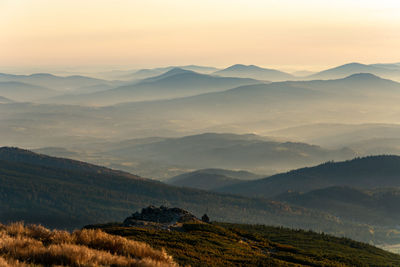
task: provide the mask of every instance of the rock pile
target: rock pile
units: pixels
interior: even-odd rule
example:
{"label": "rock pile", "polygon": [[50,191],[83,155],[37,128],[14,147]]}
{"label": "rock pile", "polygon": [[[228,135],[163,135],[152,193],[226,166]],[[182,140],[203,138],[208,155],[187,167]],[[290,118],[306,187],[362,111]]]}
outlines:
{"label": "rock pile", "polygon": [[164,206],[158,207],[152,206],[146,207],[148,208],[143,208],[141,212],[137,212],[133,214],[129,217],[124,220],[123,225],[126,226],[153,227],[167,229],[170,227],[178,226],[186,222],[201,222],[198,218],[189,212],[185,210],[178,208],[169,208]]}

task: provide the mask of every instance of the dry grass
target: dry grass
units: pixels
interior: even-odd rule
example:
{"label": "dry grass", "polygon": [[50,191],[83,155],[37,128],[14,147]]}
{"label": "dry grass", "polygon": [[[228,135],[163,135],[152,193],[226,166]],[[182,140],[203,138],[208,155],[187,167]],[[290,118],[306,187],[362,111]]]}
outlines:
{"label": "dry grass", "polygon": [[80,230],[76,231],[71,234],[65,231],[56,230],[52,231],[40,225],[28,225],[26,226],[22,223],[15,223],[8,225],[0,225],[0,267],[7,266],[75,266],[79,267],[88,266],[111,266],[115,267],[130,266],[177,266],[173,259],[163,251],[153,249],[148,245],[142,242],[133,241],[122,237],[110,235],[99,230]]}

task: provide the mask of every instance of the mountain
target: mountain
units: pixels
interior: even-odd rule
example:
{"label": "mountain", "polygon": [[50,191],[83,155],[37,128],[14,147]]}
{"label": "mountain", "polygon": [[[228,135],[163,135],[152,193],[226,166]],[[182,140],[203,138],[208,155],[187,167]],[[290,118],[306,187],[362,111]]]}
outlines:
{"label": "mountain", "polygon": [[329,162],[313,167],[294,170],[286,173],[282,173],[258,180],[245,182],[221,188],[216,191],[226,192],[243,195],[264,197],[268,198],[277,196],[288,191],[294,191],[306,193],[310,191],[335,186],[344,186],[353,187],[361,189],[369,189],[389,187],[400,187],[400,181],[399,177],[400,169],[400,156],[369,156],[371,157],[357,158],[349,161],[337,162]]}
{"label": "mountain", "polygon": [[275,197],[276,200],[311,209],[321,210],[342,218],[349,220],[372,225],[397,225],[400,218],[400,190],[398,187],[369,190],[369,191],[343,186],[334,186],[315,190],[304,193],[298,192],[288,192]]}
{"label": "mountain", "polygon": [[15,102],[14,101],[10,99],[0,96],[0,104],[11,103]]}
{"label": "mountain", "polygon": [[279,224],[291,223],[295,221],[295,225],[305,227],[317,224],[321,221],[330,226],[337,225],[336,220],[321,212],[309,212],[302,208],[297,208],[272,201],[220,194],[192,189],[178,188],[123,172],[67,159],[50,157],[15,148],[0,148],[0,221],[4,223],[22,220],[28,223],[38,223],[52,227],[72,229],[86,224],[120,220],[132,211],[151,204],[156,205],[166,204],[176,206],[184,207],[199,216],[205,212],[217,220],[258,223]]}
{"label": "mountain", "polygon": [[341,79],[329,80],[295,81],[297,82],[287,82],[288,85],[296,86],[300,86],[300,87],[328,92],[336,94],[344,94],[348,97],[355,96],[361,97],[362,96],[366,96],[381,97],[389,95],[398,94],[400,91],[400,83],[390,80],[381,78],[373,74],[369,73],[356,73]]}
{"label": "mountain", "polygon": [[0,82],[17,82],[24,83],[37,86],[51,89],[56,91],[67,92],[75,92],[79,91],[79,88],[94,86],[101,84],[113,84],[113,82],[82,76],[77,75],[71,76],[58,76],[46,73],[37,73],[29,75],[20,75],[8,74],[0,73]]}
{"label": "mountain", "polygon": [[268,81],[276,81],[289,80],[295,78],[292,75],[278,70],[262,68],[254,65],[248,65],[236,64],[222,70],[219,70],[213,73],[216,75],[228,77],[232,77],[251,78],[259,80]]}
{"label": "mountain", "polygon": [[367,65],[359,63],[349,63],[329,69],[316,73],[307,77],[307,79],[313,79],[311,80],[320,79],[336,79],[345,77],[353,74],[362,73],[370,73],[385,78],[398,80],[400,77],[400,68],[389,67],[386,65],[381,65],[377,64]]}
{"label": "mountain", "polygon": [[171,69],[178,68],[182,69],[196,72],[204,74],[210,74],[216,71],[218,71],[218,69],[214,67],[203,66],[193,65],[186,65],[184,66],[172,66],[156,68],[148,69],[141,69],[134,72],[126,73],[122,74],[124,75],[117,76],[117,78],[125,80],[139,80],[149,78],[151,77],[160,75],[171,70]]}
{"label": "mountain", "polygon": [[52,102],[61,103],[68,103],[96,105],[109,105],[124,102],[134,102],[155,100],[166,99],[189,96],[203,93],[227,90],[238,86],[259,83],[258,81],[251,79],[217,77],[198,73],[191,71],[178,68],[174,68],[158,76],[145,79],[139,82],[96,93],[72,96],[62,96],[51,99]]}
{"label": "mountain", "polygon": [[21,82],[9,81],[4,82],[0,82],[0,95],[4,97],[12,99],[16,101],[29,101],[36,100],[41,98],[50,97],[56,95],[57,93],[56,91],[43,87],[25,83]]}
{"label": "mountain", "polygon": [[165,181],[166,183],[177,186],[194,188],[206,190],[210,190],[221,187],[234,184],[244,180],[248,180],[260,178],[260,176],[246,171],[236,171],[220,169],[202,169],[197,171],[182,174],[171,178]]}
{"label": "mountain", "polygon": [[353,152],[347,149],[333,150],[327,150],[320,147],[302,143],[284,142],[271,141],[267,138],[255,135],[243,135],[208,133],[183,137],[179,138],[170,138],[156,142],[127,146],[118,149],[107,151],[104,153],[117,157],[128,159],[135,155],[135,158],[145,159],[182,166],[190,168],[213,168],[244,169],[251,170],[262,173],[264,172],[271,173],[271,166],[278,169],[286,169],[290,166],[297,166],[312,165],[316,162],[322,162],[339,158],[351,158],[354,156]]}

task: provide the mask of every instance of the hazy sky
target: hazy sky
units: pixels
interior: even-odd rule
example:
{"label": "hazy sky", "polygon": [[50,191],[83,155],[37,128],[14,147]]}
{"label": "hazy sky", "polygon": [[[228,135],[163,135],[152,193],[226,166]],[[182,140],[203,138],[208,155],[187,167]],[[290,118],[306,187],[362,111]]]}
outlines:
{"label": "hazy sky", "polygon": [[140,1],[94,0],[0,0],[0,60],[2,68],[20,66],[59,66],[100,65],[142,67],[185,64],[199,64],[224,66],[236,63],[255,64],[267,67],[298,68],[317,69],[354,61],[366,63],[385,62],[400,62],[400,1],[396,0],[302,0],[278,0],[274,1],[260,0],[144,0]]}

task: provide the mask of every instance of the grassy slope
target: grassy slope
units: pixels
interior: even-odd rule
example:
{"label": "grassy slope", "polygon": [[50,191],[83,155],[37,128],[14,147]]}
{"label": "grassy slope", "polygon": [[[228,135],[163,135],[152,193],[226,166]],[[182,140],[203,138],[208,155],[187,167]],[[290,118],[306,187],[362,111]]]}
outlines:
{"label": "grassy slope", "polygon": [[169,231],[128,227],[123,227],[117,224],[87,226],[90,228],[99,228],[108,233],[146,242],[156,248],[165,248],[168,254],[173,256],[177,262],[184,265],[201,266],[278,266],[391,266],[400,266],[400,256],[390,253],[369,245],[344,238],[338,238],[312,232],[282,228],[257,225],[248,225],[221,223],[205,224],[198,224],[190,223],[183,226],[184,231]]}
{"label": "grassy slope", "polygon": [[116,267],[139,266],[148,266],[171,267],[177,266],[170,256],[163,251],[152,249],[148,244],[110,235],[98,230],[79,230],[72,233],[56,230],[51,231],[39,225],[31,225],[25,226],[21,223],[14,223],[9,225],[0,225],[0,266],[4,267],[13,266],[23,267],[32,266],[111,266]]}

